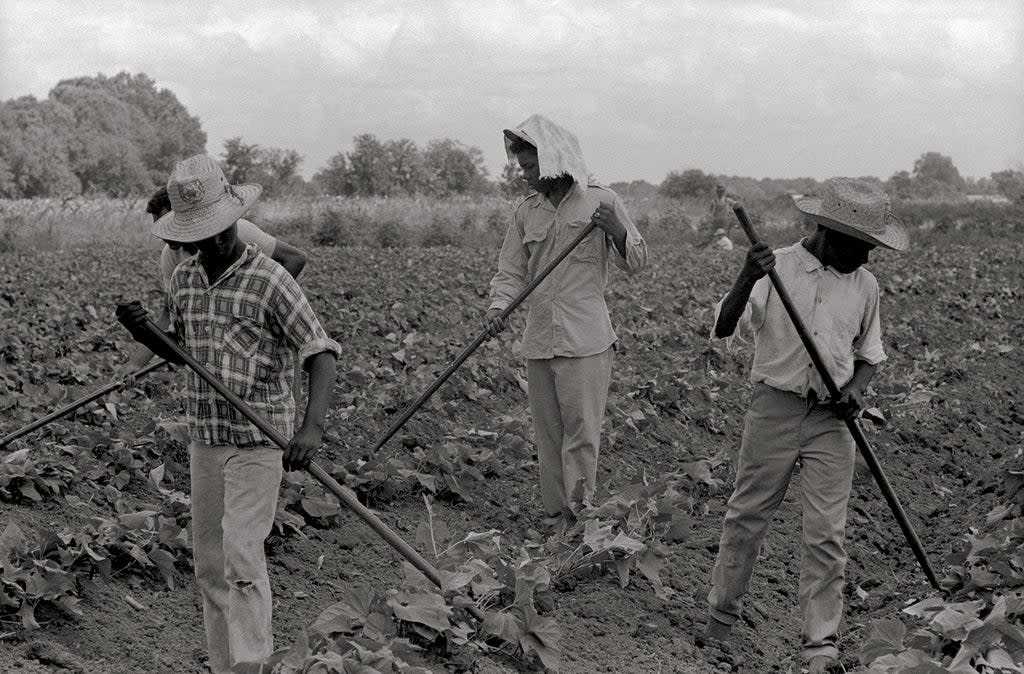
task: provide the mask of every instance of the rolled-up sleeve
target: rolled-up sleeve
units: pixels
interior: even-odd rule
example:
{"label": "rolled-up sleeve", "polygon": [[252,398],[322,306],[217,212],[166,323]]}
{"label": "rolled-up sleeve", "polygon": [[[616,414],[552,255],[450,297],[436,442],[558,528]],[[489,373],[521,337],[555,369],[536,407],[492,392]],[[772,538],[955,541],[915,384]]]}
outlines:
{"label": "rolled-up sleeve", "polygon": [[855,360],[862,360],[872,365],[876,365],[886,360],[887,356],[884,350],[881,336],[879,300],[877,285],[865,306],[865,310],[861,322],[861,330],[859,336],[853,343]]}
{"label": "rolled-up sleeve", "polygon": [[618,254],[618,250],[611,244],[615,253],[613,260],[617,267],[631,274],[638,272],[646,266],[648,259],[648,252],[646,243],[635,224],[630,217],[621,198],[616,195],[613,201],[613,207],[619,220],[624,226],[626,230],[625,249],[625,256]]}
{"label": "rolled-up sleeve", "polygon": [[727,346],[731,344],[734,337],[738,335],[750,338],[763,325],[766,313],[766,307],[771,286],[768,277],[764,277],[755,283],[742,313],[732,334],[721,338],[715,336],[715,329],[727,295],[723,297],[716,305],[710,330],[710,339],[715,340],[725,340]]}
{"label": "rolled-up sleeve", "polygon": [[323,352],[329,352],[339,359],[341,355],[341,347],[337,342],[329,337],[316,316],[307,299],[294,279],[281,268],[281,273],[276,276],[270,307],[280,326],[285,340],[298,354],[298,362],[304,366],[308,358]]}
{"label": "rolled-up sleeve", "polygon": [[527,249],[523,242],[525,231],[517,211],[506,233],[499,255],[497,271],[490,283],[490,298],[489,309],[495,309],[504,310],[518,296],[527,285],[528,271],[528,258]]}

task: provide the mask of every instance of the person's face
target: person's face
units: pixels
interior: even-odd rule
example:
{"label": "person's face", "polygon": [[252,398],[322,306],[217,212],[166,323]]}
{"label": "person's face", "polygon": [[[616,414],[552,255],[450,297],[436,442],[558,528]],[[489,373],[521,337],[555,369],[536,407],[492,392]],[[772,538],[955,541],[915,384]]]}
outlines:
{"label": "person's face", "polygon": [[541,192],[543,185],[539,173],[539,163],[537,151],[534,149],[527,149],[516,154],[516,158],[519,165],[523,172],[524,178],[528,186],[535,191]]}
{"label": "person's face", "polygon": [[189,255],[195,255],[198,250],[195,243],[187,243],[164,239],[165,242],[171,250],[176,251],[180,249],[185,251]]}
{"label": "person's face", "polygon": [[826,230],[825,235],[824,258],[823,262],[843,274],[851,273],[869,261],[869,252],[876,248],[874,244],[843,234],[834,230]]}
{"label": "person's face", "polygon": [[217,261],[229,259],[233,253],[237,242],[237,224],[233,223],[231,226],[216,235],[200,241],[195,244],[198,250],[206,260],[213,261]]}

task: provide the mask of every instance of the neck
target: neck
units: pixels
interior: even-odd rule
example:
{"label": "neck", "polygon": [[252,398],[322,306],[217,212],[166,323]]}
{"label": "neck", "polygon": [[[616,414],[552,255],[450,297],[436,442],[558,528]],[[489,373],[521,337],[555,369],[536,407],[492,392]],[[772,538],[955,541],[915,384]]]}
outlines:
{"label": "neck", "polygon": [[575,182],[571,179],[567,180],[558,180],[553,182],[550,188],[544,195],[556,208],[568,193]]}
{"label": "neck", "polygon": [[804,248],[818,259],[822,264],[826,263],[824,259],[824,246],[825,242],[823,232],[817,230],[802,242]]}
{"label": "neck", "polygon": [[245,249],[245,243],[236,238],[234,245],[226,255],[216,257],[211,259],[204,255],[200,254],[200,261],[206,272],[210,284],[214,283],[227,269],[232,264],[241,256]]}

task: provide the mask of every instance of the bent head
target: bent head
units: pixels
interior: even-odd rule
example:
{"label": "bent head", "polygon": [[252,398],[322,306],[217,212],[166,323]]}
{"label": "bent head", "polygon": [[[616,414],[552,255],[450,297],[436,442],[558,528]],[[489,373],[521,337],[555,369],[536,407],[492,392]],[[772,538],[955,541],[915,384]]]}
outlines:
{"label": "bent head", "polygon": [[221,232],[211,237],[199,241],[194,244],[203,258],[211,262],[227,260],[232,257],[239,242],[237,235],[237,221]]}
{"label": "bent head", "polygon": [[852,273],[868,262],[870,252],[877,246],[873,244],[828,228],[821,227],[820,233],[823,237],[822,256],[821,262],[844,274]]}
{"label": "bent head", "polygon": [[183,250],[189,255],[195,255],[198,251],[197,245],[194,243],[187,243],[164,239],[164,241],[172,251]]}

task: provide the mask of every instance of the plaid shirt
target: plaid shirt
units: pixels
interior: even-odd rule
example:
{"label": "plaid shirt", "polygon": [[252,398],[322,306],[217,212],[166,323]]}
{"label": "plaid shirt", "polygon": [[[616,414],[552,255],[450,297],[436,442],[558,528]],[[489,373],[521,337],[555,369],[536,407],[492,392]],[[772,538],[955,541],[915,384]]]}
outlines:
{"label": "plaid shirt", "polygon": [[[321,352],[341,353],[340,345],[328,337],[296,281],[278,264],[249,244],[242,255],[211,286],[197,256],[178,265],[167,292],[173,331],[183,339],[185,348],[212,373],[288,439],[294,435],[295,403],[291,392],[296,352],[301,362]],[[195,439],[210,445],[232,445],[240,447],[274,444],[194,372],[189,370],[186,387],[186,405],[190,433]]]}

